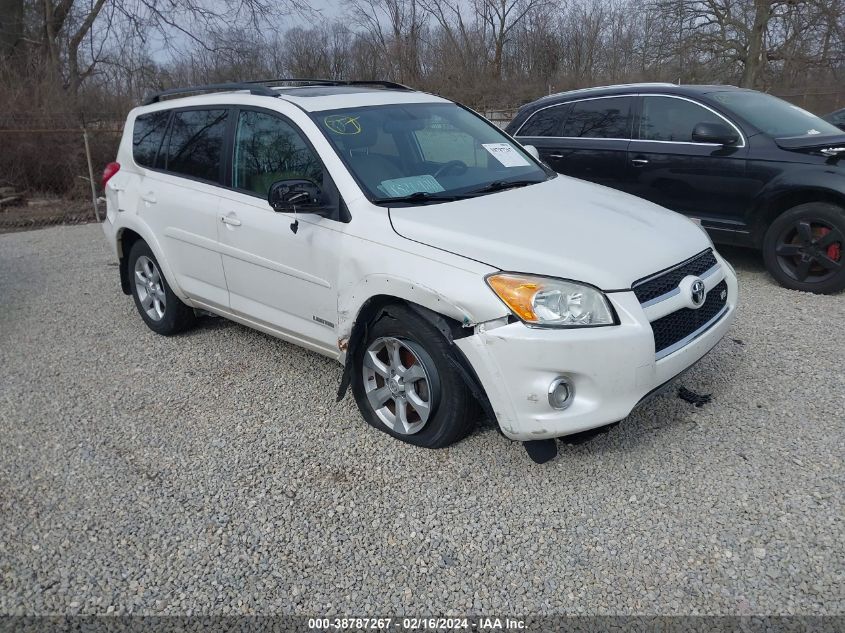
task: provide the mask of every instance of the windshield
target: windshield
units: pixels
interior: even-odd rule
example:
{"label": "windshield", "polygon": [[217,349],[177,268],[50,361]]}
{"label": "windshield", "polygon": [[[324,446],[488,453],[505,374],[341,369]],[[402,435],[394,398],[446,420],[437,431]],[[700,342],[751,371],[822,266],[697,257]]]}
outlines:
{"label": "windshield", "polygon": [[756,128],[773,137],[791,137],[796,136],[842,134],[841,130],[817,116],[785,101],[767,94],[750,91],[717,92],[712,97],[727,108],[744,118]]}
{"label": "windshield", "polygon": [[512,186],[521,186],[546,180],[550,175],[519,147],[492,125],[470,112],[452,103],[414,103],[385,105],[316,112],[311,116],[373,202],[395,201],[405,198],[414,198],[408,202],[437,202],[469,195],[479,195]]}

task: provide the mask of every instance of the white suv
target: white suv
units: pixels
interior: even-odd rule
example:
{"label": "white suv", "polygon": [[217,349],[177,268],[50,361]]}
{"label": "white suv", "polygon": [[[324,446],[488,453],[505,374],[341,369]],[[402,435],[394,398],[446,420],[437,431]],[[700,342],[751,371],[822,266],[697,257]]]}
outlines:
{"label": "white suv", "polygon": [[[129,114],[116,160],[104,172],[108,216],[102,227],[119,261],[122,291],[133,296],[141,317],[153,331],[167,336],[193,326],[196,309],[212,312],[336,359],[345,366],[338,397],[350,386],[364,418],[372,425],[404,441],[431,448],[447,446],[468,434],[480,406],[508,438],[523,441],[537,460],[554,442],[539,442],[624,419],[639,402],[700,359],[723,337],[734,317],[738,287],[733,269],[717,254],[705,232],[685,217],[615,190],[555,174],[524,147],[472,111],[448,100],[387,82],[315,82],[284,86],[273,84],[226,84],[175,90],[153,96]],[[190,92],[204,95],[161,100]]]}

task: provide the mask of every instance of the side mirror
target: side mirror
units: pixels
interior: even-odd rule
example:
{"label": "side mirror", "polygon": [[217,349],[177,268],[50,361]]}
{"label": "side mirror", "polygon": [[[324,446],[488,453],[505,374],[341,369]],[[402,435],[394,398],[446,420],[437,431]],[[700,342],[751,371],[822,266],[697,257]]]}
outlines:
{"label": "side mirror", "polygon": [[739,140],[739,138],[733,129],[722,123],[703,122],[695,125],[692,134],[693,141],[705,143],[713,143],[723,145],[735,145]]}
{"label": "side mirror", "polygon": [[313,181],[302,179],[285,179],[274,182],[271,186],[268,193],[268,202],[274,211],[280,213],[294,212],[311,213],[318,213],[325,210],[321,203],[321,189]]}
{"label": "side mirror", "polygon": [[536,160],[540,160],[539,150],[533,145],[524,145],[523,148],[526,152]]}

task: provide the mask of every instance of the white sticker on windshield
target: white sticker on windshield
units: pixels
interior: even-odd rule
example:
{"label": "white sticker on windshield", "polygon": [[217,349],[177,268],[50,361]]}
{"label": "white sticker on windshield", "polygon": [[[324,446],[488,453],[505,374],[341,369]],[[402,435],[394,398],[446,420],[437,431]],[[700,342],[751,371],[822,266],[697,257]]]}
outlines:
{"label": "white sticker on windshield", "polygon": [[511,144],[507,143],[490,143],[481,145],[504,166],[508,167],[529,166],[530,164],[524,157],[519,154]]}

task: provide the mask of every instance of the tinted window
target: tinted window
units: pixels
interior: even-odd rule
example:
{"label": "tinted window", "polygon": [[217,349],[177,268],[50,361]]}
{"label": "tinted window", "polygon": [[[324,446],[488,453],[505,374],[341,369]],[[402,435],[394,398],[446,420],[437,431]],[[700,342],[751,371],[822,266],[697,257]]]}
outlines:
{"label": "tinted window", "polygon": [[629,138],[630,121],[631,97],[616,97],[587,100],[574,103],[567,117],[562,136],[569,137],[604,138]]}
{"label": "tinted window", "polygon": [[553,136],[551,137],[563,136],[564,121],[567,109],[566,105],[554,107],[549,107],[534,113],[519,131],[519,136]]}
{"label": "tinted window", "polygon": [[640,139],[651,140],[683,142],[693,142],[692,133],[695,126],[699,123],[718,123],[726,126],[725,120],[703,107],[695,103],[681,99],[655,96],[644,96],[643,101],[643,109],[640,124]]}
{"label": "tinted window", "polygon": [[169,144],[165,168],[169,171],[213,182],[219,182],[223,140],[225,134],[227,109],[217,110],[193,110],[174,113],[169,136]]}
{"label": "tinted window", "polygon": [[295,128],[280,118],[269,114],[252,111],[245,111],[240,114],[236,136],[234,163],[234,188],[251,191],[266,198],[272,184],[278,180],[292,178],[307,179],[322,187],[323,169],[318,159]]}
{"label": "tinted window", "polygon": [[138,116],[135,121],[133,132],[133,158],[138,165],[150,167],[154,165],[156,157],[165,134],[170,114],[170,111],[161,111]]}

